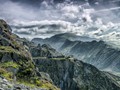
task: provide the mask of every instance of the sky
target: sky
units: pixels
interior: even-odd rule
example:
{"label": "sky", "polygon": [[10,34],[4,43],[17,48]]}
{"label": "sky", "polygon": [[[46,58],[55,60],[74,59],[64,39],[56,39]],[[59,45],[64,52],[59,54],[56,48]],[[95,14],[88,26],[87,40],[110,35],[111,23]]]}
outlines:
{"label": "sky", "polygon": [[50,0],[0,0],[0,18],[5,20],[9,23],[12,28],[13,32],[21,37],[24,37],[30,40],[34,38],[46,38],[52,36],[56,34],[70,32],[68,33],[73,33],[82,36],[88,36],[92,38],[101,39],[114,45],[119,46],[120,44],[120,23],[119,2],[120,0],[81,0],[81,2],[76,0],[71,0],[73,1],[67,0],[54,0],[56,1]]}

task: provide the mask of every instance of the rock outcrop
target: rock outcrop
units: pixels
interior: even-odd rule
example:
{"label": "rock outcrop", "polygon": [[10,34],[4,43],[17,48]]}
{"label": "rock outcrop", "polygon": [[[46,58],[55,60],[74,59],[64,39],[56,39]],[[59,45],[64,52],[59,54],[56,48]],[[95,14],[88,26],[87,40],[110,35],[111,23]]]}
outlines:
{"label": "rock outcrop", "polygon": [[48,81],[48,80],[45,79],[45,75],[43,79],[43,76],[45,74],[41,74],[40,72],[38,72],[31,55],[27,48],[28,48],[27,45],[25,47],[23,40],[24,42],[24,40],[20,38],[16,35],[12,33],[10,28],[8,24],[3,20],[0,20],[0,75],[7,79],[7,80],[11,82],[15,80],[16,83],[20,83],[20,84],[24,83],[22,84],[27,85],[30,87],[35,87],[47,89],[58,90],[58,88],[57,87],[53,85],[53,83]]}

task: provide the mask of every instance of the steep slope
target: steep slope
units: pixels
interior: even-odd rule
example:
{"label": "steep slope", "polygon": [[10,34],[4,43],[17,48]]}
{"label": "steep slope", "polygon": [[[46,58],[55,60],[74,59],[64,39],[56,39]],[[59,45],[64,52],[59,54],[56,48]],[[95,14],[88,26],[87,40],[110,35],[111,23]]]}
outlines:
{"label": "steep slope", "polygon": [[[21,84],[26,85],[30,87],[36,87],[40,89],[37,90],[42,90],[39,88],[51,89],[54,90],[59,90],[51,83],[53,82],[49,82],[49,80],[42,78],[42,74],[39,72],[38,72],[32,59],[32,57],[28,50],[25,48],[28,48],[23,45],[22,39],[21,39],[17,36],[12,33],[10,28],[8,24],[3,20],[0,20],[0,76],[3,78],[0,78],[0,88],[3,90],[9,90],[13,88],[16,88],[16,84]],[[3,81],[5,80],[6,81],[4,78],[6,78],[9,82],[14,82],[14,84],[12,83],[12,86],[7,88],[8,87],[4,85],[8,83]],[[17,89],[22,89],[22,85]]]}
{"label": "steep slope", "polygon": [[63,90],[120,90],[119,85],[117,82],[112,79],[108,78],[107,75],[102,72],[101,72],[97,69],[91,65],[84,63],[75,59],[68,58],[62,59],[62,60],[58,58],[59,59],[42,59],[38,58],[40,59],[34,59],[35,62],[39,70],[39,71],[43,71],[49,74],[53,81],[55,85],[56,85],[62,89]]}
{"label": "steep slope", "polygon": [[101,69],[111,69],[111,71],[115,71],[118,72],[120,71],[119,66],[120,68],[119,62],[120,64],[120,58],[119,60],[120,55],[119,57],[120,51],[116,49],[115,49],[112,47],[106,44],[106,43],[102,41],[96,42],[98,41],[86,42],[74,42],[67,40],[66,41],[62,46],[60,49],[63,53],[65,53],[69,55],[69,54],[73,55],[77,58],[79,58],[79,59],[91,64]]}
{"label": "steep slope", "polygon": [[[48,48],[47,54],[48,52],[49,54],[49,50],[54,50],[53,53],[54,53],[58,52],[56,51],[49,46],[44,44],[45,45],[41,46],[39,45],[35,47],[34,48],[35,49],[30,49],[31,52],[34,57],[33,58],[37,67],[38,67],[38,70],[49,74],[54,84],[61,88],[63,90],[98,90],[110,90],[112,87],[112,90],[119,90],[119,84],[116,79],[117,77],[116,76],[112,77],[112,73],[111,76],[112,78],[109,78],[109,76],[105,74],[106,73],[100,71],[93,66],[89,64],[84,63],[78,60],[73,58],[73,57],[68,56],[60,57],[61,56],[52,57],[52,53],[51,52],[51,57],[47,56],[49,55],[44,55],[44,58],[43,55],[40,53],[44,51],[44,47],[42,46],[47,46],[45,47]],[[34,53],[38,53],[34,55]],[[32,48],[34,47],[30,47]],[[39,51],[41,52],[38,52]]]}
{"label": "steep slope", "polygon": [[[60,35],[56,35],[50,38],[42,40],[42,41],[38,39],[33,39],[32,41],[36,43],[38,43],[38,42],[42,44],[45,43],[49,44],[54,48],[66,55],[72,55],[76,58],[83,61],[91,64],[95,66],[100,69],[105,70],[116,73],[116,72],[119,73],[120,69],[120,50],[118,49],[116,49],[111,46],[107,44],[103,41],[97,41],[93,39],[89,39],[94,41],[83,41],[83,39],[79,38],[79,41],[74,41],[74,40],[72,41],[69,35],[69,38],[65,33],[66,37],[61,37],[61,33]],[[73,37],[72,35],[71,37]]]}

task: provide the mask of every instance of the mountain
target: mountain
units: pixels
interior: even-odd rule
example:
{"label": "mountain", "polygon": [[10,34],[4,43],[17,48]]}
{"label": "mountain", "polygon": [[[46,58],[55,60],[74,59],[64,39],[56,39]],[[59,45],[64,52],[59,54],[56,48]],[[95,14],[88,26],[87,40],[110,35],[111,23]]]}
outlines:
{"label": "mountain", "polygon": [[64,58],[64,56],[60,53],[58,52],[49,45],[43,44],[41,47],[40,43],[38,46],[34,46],[30,47],[30,51],[32,55],[33,59],[35,57],[43,57],[54,58],[58,57],[56,58]]}
{"label": "mountain", "polygon": [[35,38],[30,41],[35,42],[35,44],[40,44],[38,43],[42,44],[46,43],[51,45],[52,46],[54,47],[52,48],[58,49],[62,46],[60,45],[64,45],[62,44],[68,39],[72,41],[81,41],[85,42],[88,41],[89,42],[97,39],[93,38],[90,38],[86,36],[82,37],[83,36],[78,36],[74,34],[70,33],[63,33],[61,34],[57,34],[53,36],[50,38],[43,39],[39,38]]}
{"label": "mountain", "polygon": [[0,89],[3,90],[61,90],[111,90],[120,90],[119,77],[113,75],[105,72],[99,71],[98,69],[91,65],[78,60],[73,58],[72,56],[65,56],[58,52],[49,45],[47,44],[40,45],[40,44],[37,45],[33,43],[28,41],[24,38],[19,38],[17,35],[13,34],[9,26],[4,20],[0,20]]}
{"label": "mountain", "polygon": [[60,90],[98,90],[96,89],[101,90],[119,90],[120,88],[118,88],[119,84],[115,81],[112,79],[107,77],[107,75],[97,69],[93,66],[89,64],[84,63],[76,59],[65,57],[67,58],[62,59],[58,58],[49,58],[45,59],[35,58],[34,60],[39,70],[39,71],[43,71],[48,73],[55,84],[56,85],[62,89]]}
{"label": "mountain", "polygon": [[[71,36],[67,37],[71,34],[65,35],[67,34],[61,34],[63,35],[59,34],[61,35],[56,35],[50,38],[44,39],[45,40],[41,39],[34,39],[31,41],[37,43],[35,44],[41,43],[41,44],[45,43],[50,44],[53,48],[57,49],[57,51],[61,52],[66,55],[72,55],[76,58],[83,61],[91,64],[102,70],[105,70],[110,72],[114,72],[116,75],[116,71],[119,75],[120,68],[120,64],[119,66],[120,60],[119,57],[120,59],[119,53],[120,55],[120,50],[118,49],[116,49],[109,45],[103,41],[97,41],[93,39],[88,40],[90,41],[86,41],[83,39],[79,38],[79,42],[78,39],[77,41],[75,40],[75,41],[71,39],[73,37],[72,35],[71,38],[69,37]],[[77,39],[78,37],[79,36],[76,36]],[[75,35],[74,37],[75,38]]]}
{"label": "mountain", "polygon": [[87,42],[75,42],[77,41],[73,42],[68,40],[67,39],[63,45],[62,45],[60,49],[61,51],[62,52],[69,55],[69,54],[75,56],[75,57],[81,59],[79,60],[83,60],[83,61],[91,64],[99,68],[100,69],[105,70],[103,69],[110,70],[115,72],[119,72],[120,71],[119,66],[120,68],[119,62],[120,64],[119,55],[120,51],[119,49],[115,49],[111,46],[102,41],[98,41],[97,43],[97,41]]}
{"label": "mountain", "polygon": [[[16,90],[20,89],[26,90],[27,88],[31,90],[35,90],[34,86],[35,88],[36,86],[36,90],[47,89],[58,90],[58,88],[52,83],[49,80],[42,78],[42,73],[38,72],[31,55],[27,48],[29,47],[25,46],[23,42],[24,40],[20,38],[16,35],[12,33],[10,28],[8,24],[3,20],[0,20],[0,86],[1,90]],[[46,77],[45,75],[44,77]]]}
{"label": "mountain", "polygon": [[[30,51],[33,57],[33,59],[35,63],[38,68],[38,71],[48,73],[50,76],[53,82],[56,86],[61,88],[61,90],[95,90],[99,89],[102,90],[110,90],[112,88],[116,90],[119,90],[119,83],[120,78],[111,74],[111,79],[106,72],[102,72],[98,70],[98,69],[93,66],[89,64],[83,63],[83,62],[73,58],[74,57],[68,56],[61,56],[61,54],[54,49],[48,45],[45,44],[41,45],[40,44],[37,46],[31,46],[30,49],[31,47]],[[44,51],[48,51],[46,53],[46,55]],[[55,56],[57,57],[52,57]]]}

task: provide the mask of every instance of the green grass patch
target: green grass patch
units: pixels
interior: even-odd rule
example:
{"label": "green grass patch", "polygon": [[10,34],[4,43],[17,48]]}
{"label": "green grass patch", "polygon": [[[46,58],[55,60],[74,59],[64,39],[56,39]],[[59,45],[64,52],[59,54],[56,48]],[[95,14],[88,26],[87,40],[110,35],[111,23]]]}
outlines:
{"label": "green grass patch", "polygon": [[1,67],[4,68],[12,67],[15,68],[19,68],[20,67],[17,63],[10,61],[12,62],[5,62],[0,64]]}
{"label": "green grass patch", "polygon": [[61,90],[49,82],[44,80],[40,80],[40,78],[36,78],[38,77],[30,79],[30,81],[19,80],[17,83],[20,84],[25,84],[23,85],[33,88],[37,88],[35,87],[40,88],[41,88],[49,90]]}
{"label": "green grass patch", "polygon": [[13,79],[13,72],[7,71],[7,68],[11,67],[16,69],[19,68],[19,65],[14,62],[10,61],[12,62],[8,62],[0,63],[0,75],[6,78],[7,80],[12,81]]}
{"label": "green grass patch", "polygon": [[5,69],[0,67],[0,75],[6,78],[7,80],[12,81],[12,77],[14,75],[10,72],[9,72]]}

